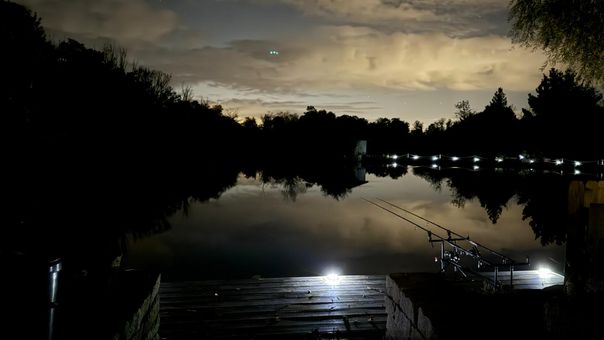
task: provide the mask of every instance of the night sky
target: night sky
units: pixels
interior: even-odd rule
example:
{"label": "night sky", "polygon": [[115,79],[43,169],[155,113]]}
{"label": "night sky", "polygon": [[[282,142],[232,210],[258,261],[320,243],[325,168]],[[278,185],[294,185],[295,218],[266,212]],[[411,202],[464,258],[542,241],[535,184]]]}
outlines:
{"label": "night sky", "polygon": [[545,57],[540,53],[513,45],[508,37],[507,0],[79,0],[19,0],[41,16],[43,25],[53,39],[73,38],[98,49],[110,40],[127,49],[129,56],[140,63],[172,74],[175,89],[190,84],[196,96],[222,104],[229,113],[258,117],[267,112],[287,111],[302,113],[308,104],[343,114],[355,114],[372,120],[378,117],[398,117],[411,122],[417,119],[428,123],[442,117],[453,118],[454,103],[467,98],[475,110],[482,110],[498,87],[503,87],[517,111],[526,106],[527,94],[538,86]]}

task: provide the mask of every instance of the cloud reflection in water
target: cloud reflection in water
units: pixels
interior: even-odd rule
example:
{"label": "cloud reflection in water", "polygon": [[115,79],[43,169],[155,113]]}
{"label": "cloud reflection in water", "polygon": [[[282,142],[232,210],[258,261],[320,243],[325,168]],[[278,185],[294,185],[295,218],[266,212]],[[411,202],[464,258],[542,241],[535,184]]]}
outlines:
{"label": "cloud reflection in water", "polygon": [[381,274],[409,271],[437,271],[439,266],[433,262],[439,250],[431,247],[424,232],[362,200],[378,197],[405,208],[465,235],[496,250],[500,250],[520,261],[528,254],[533,259],[555,258],[563,263],[563,248],[559,246],[542,247],[527,222],[522,220],[522,206],[511,200],[501,214],[497,223],[493,224],[477,200],[467,200],[462,208],[451,204],[452,193],[446,186],[437,191],[426,181],[413,174],[396,179],[367,176],[368,183],[355,188],[344,199],[336,200],[325,195],[318,186],[309,186],[295,201],[284,199],[282,186],[278,184],[267,184],[255,179],[240,177],[237,185],[226,192],[218,199],[192,205],[187,217],[179,215],[172,218],[173,230],[132,244],[126,263],[136,267],[151,267],[161,270],[166,280],[247,277],[259,275],[264,277],[322,275],[326,267],[339,268],[343,274]]}

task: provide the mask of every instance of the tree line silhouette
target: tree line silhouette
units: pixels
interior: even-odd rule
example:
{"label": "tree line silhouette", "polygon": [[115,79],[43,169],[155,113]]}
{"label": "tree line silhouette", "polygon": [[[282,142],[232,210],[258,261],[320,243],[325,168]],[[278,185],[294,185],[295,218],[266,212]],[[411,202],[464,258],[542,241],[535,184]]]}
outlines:
{"label": "tree line silhouette", "polygon": [[169,159],[189,161],[198,156],[205,159],[244,158],[264,159],[308,157],[333,157],[350,155],[357,140],[368,140],[368,151],[372,154],[399,153],[447,153],[491,155],[523,152],[554,157],[586,156],[599,157],[598,138],[604,118],[601,94],[573,72],[552,69],[545,75],[533,94],[528,95],[529,107],[517,115],[508,103],[503,89],[499,88],[488,105],[480,112],[473,111],[468,101],[461,100],[456,106],[455,119],[441,119],[426,126],[420,121],[409,123],[397,118],[380,118],[373,122],[351,115],[340,115],[310,106],[300,115],[285,112],[266,114],[258,121],[249,117],[240,122],[234,117],[225,115],[221,106],[193,100],[190,91],[176,92],[170,85],[170,75],[128,62],[125,51],[112,47],[99,51],[88,48],[73,39],[54,44],[48,40],[37,16],[22,6],[2,0],[2,43],[5,48],[0,60],[5,75],[0,90],[0,106],[11,156],[20,161],[33,158],[55,163],[72,161],[97,167],[104,163],[117,163],[146,168]]}
{"label": "tree line silhouette", "polygon": [[368,140],[368,154],[401,154],[410,153],[433,154],[481,155],[486,156],[528,154],[538,157],[581,158],[600,159],[604,154],[599,141],[599,136],[604,125],[604,111],[601,94],[573,72],[551,69],[542,79],[534,94],[528,94],[529,109],[523,108],[521,114],[516,114],[502,88],[498,88],[488,105],[480,112],[474,111],[467,100],[462,100],[455,105],[454,119],[443,118],[424,127],[423,122],[417,121],[411,124],[398,118],[380,118],[373,122],[355,116],[345,115],[337,116],[332,112],[309,106],[302,115],[287,113],[267,114],[262,116],[260,125],[251,118],[246,118],[243,124],[253,135],[259,136],[259,149],[278,156],[345,155],[354,149],[354,143],[359,140]]}

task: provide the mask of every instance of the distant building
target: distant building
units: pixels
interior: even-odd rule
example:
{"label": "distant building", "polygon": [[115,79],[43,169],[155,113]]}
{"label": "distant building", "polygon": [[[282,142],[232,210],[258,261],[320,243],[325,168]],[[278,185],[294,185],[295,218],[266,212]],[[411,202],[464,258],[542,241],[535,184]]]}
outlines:
{"label": "distant building", "polygon": [[365,140],[361,140],[357,141],[354,153],[355,158],[356,158],[359,160],[361,160],[364,155],[366,155],[367,151],[367,141]]}

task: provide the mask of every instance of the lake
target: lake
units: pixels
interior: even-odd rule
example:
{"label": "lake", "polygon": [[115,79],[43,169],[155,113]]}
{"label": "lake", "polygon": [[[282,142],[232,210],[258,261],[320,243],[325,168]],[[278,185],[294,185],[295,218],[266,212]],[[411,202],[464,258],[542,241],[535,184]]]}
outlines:
{"label": "lake", "polygon": [[[214,199],[195,201],[169,218],[171,228],[164,232],[140,239],[130,239],[123,263],[124,267],[159,270],[164,281],[234,278],[324,275],[332,270],[341,274],[384,274],[396,272],[437,272],[440,266],[435,260],[440,248],[430,244],[426,233],[409,223],[367,202],[381,199],[413,212],[519,261],[529,256],[532,270],[544,266],[563,274],[565,259],[565,220],[569,182],[573,178],[539,172],[495,169],[476,171],[465,169],[433,170],[428,168],[399,166],[398,168],[367,169],[357,168],[354,174],[359,181],[334,194],[327,183],[295,177],[278,181],[260,173],[237,176],[236,184]],[[403,216],[410,217],[405,212],[397,211]]]}

